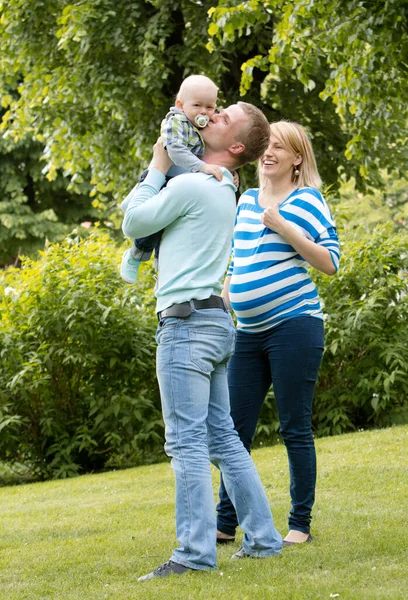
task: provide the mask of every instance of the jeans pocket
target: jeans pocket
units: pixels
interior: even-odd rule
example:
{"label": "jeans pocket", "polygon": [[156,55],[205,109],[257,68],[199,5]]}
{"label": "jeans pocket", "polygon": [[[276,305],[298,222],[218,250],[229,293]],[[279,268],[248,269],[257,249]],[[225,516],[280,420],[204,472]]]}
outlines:
{"label": "jeans pocket", "polygon": [[201,371],[205,373],[211,373],[218,364],[225,361],[229,349],[228,338],[228,333],[220,327],[191,328],[189,331],[190,343],[190,358],[192,363]]}

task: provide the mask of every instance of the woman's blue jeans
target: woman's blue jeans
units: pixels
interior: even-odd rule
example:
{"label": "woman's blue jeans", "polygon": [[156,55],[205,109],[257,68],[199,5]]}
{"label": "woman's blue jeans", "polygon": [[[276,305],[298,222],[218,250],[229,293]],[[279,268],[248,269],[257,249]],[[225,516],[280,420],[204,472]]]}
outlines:
{"label": "woman's blue jeans", "polygon": [[243,547],[250,555],[260,557],[281,553],[282,538],[275,528],[267,498],[253,462],[234,428],[230,413],[227,376],[227,362],[234,350],[235,330],[230,314],[220,309],[206,309],[193,312],[189,318],[166,318],[159,326],[157,333],[157,372],[161,396],[166,438],[165,451],[171,458],[176,481],[176,530],[179,546],[170,558],[176,562],[194,569],[208,570],[216,567],[216,514],[211,475],[210,461],[221,469],[229,496],[233,500],[240,525],[244,531]]}
{"label": "woman's blue jeans", "polygon": [[[316,457],[311,422],[314,391],[324,347],[324,327],[322,319],[304,316],[290,319],[265,332],[249,334],[238,330],[235,352],[228,365],[228,378],[232,416],[235,428],[249,453],[263,401],[272,382],[277,405],[281,433],[288,455],[290,474],[290,491],[292,506],[289,518],[289,529],[310,533],[311,512],[315,496],[316,474]],[[233,535],[238,524],[235,512],[221,477],[219,497],[217,529],[226,534]]]}

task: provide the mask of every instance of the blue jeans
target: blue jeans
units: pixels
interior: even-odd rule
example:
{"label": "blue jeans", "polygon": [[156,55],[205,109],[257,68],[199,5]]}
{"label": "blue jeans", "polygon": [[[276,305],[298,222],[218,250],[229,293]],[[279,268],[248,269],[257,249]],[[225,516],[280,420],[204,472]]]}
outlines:
{"label": "blue jeans", "polygon": [[[232,418],[236,429],[249,453],[263,401],[272,382],[278,410],[281,434],[287,450],[290,473],[290,492],[292,504],[289,519],[289,529],[310,533],[311,512],[315,496],[316,474],[316,458],[311,421],[314,390],[324,346],[324,327],[322,319],[304,316],[290,319],[267,331],[250,334],[238,331],[235,352],[229,363],[228,376]],[[222,477],[219,496],[217,528],[225,534],[233,535],[238,524],[236,514]]]}
{"label": "blue jeans", "polygon": [[234,349],[235,330],[230,314],[220,309],[205,309],[193,312],[189,318],[166,318],[159,325],[157,333],[157,373],[161,396],[166,438],[165,451],[171,457],[176,483],[176,532],[179,546],[173,553],[171,560],[194,569],[208,570],[216,567],[216,518],[210,461],[221,469],[227,490],[235,508],[238,520],[244,532],[243,547],[251,555],[261,557],[281,553],[282,540],[274,525],[267,498],[253,462],[234,429],[230,411],[227,377],[227,363]]}

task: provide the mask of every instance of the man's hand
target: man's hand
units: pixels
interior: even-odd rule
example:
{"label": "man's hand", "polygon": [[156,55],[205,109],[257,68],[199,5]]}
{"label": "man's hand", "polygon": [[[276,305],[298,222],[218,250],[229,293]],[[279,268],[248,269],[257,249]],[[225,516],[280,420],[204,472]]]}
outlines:
{"label": "man's hand", "polygon": [[165,176],[169,169],[173,164],[173,163],[169,157],[167,152],[163,144],[161,137],[159,137],[157,141],[153,147],[153,157],[151,167],[161,171]]}
{"label": "man's hand", "polygon": [[199,170],[202,172],[207,174],[212,175],[219,181],[221,181],[223,177],[222,169],[218,166],[213,164],[206,164]]}

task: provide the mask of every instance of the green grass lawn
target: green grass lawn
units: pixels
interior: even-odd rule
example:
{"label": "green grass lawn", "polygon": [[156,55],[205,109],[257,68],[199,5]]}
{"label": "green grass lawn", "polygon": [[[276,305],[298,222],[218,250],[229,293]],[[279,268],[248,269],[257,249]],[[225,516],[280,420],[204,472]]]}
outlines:
{"label": "green grass lawn", "polygon": [[[174,504],[174,485],[171,467],[168,463],[58,481],[0,488],[0,598],[5,600],[62,599],[79,600],[98,599],[223,600],[340,599],[408,599],[408,535],[407,531],[408,473],[408,425],[379,431],[371,431],[317,440],[318,462],[318,488],[312,529],[315,539],[314,543],[285,549],[282,556],[269,559],[230,561],[231,554],[239,548],[240,534],[236,544],[218,549],[219,570],[139,583],[136,578],[168,560],[175,545]],[[284,446],[256,450],[253,455],[266,488],[278,529],[285,535],[289,505],[287,460]],[[214,468],[214,495],[218,484],[218,472]]]}

